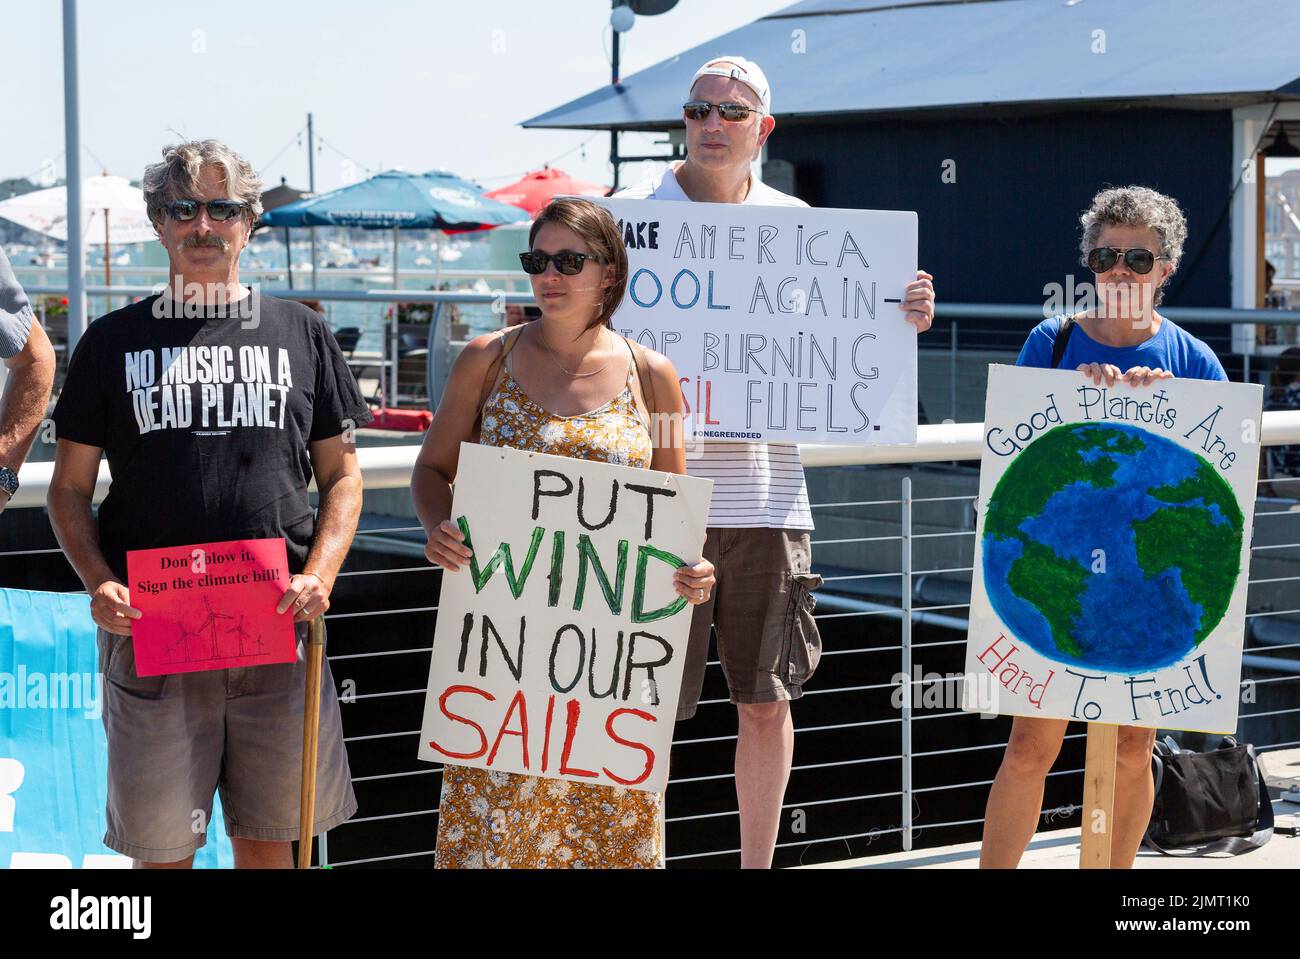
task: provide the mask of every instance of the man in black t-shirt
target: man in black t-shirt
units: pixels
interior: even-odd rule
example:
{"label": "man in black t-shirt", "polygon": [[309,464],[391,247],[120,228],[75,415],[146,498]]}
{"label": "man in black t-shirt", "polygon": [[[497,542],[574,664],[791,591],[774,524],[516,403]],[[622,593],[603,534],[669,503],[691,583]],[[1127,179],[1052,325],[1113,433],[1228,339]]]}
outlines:
{"label": "man in black t-shirt", "polygon": [[[248,163],[224,145],[208,139],[169,147],[143,178],[147,208],[170,259],[168,290],[97,319],[78,343],[54,415],[59,447],[47,505],[56,535],[90,595],[99,638],[109,765],[107,845],[145,865],[188,866],[204,841],[215,789],[220,788],[237,867],[290,867],[290,841],[297,839],[305,666],[301,652],[296,663],[146,677],[136,676],[130,624],[142,614],[130,604],[126,552],[215,541],[283,537],[292,579],[275,612],[294,617],[301,643],[307,622],[327,610],[331,588],[355,532],[363,494],[352,431],[371,417],[332,335],[318,314],[303,305],[262,296],[239,283],[238,259],[260,211],[260,184]],[[322,685],[316,835],[356,812],[333,680],[326,664]],[[112,481],[95,523],[91,506],[101,454],[107,455]],[[319,516],[313,516],[307,488],[314,475],[320,493]]]}

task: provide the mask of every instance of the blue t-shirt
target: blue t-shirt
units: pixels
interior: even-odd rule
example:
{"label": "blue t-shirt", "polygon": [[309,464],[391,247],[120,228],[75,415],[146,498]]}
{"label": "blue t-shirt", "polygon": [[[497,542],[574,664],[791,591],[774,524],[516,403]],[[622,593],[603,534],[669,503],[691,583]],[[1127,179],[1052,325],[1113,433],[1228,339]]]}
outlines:
{"label": "blue t-shirt", "polygon": [[[1176,377],[1207,380],[1227,380],[1226,373],[1214,352],[1204,343],[1166,318],[1162,318],[1161,325],[1154,335],[1142,343],[1128,347],[1113,347],[1094,341],[1076,322],[1058,368],[1072,371],[1084,363],[1111,364],[1123,372],[1136,366],[1164,369]],[[1044,320],[1031,331],[1017,359],[1017,366],[1050,368],[1053,347],[1063,315]]]}

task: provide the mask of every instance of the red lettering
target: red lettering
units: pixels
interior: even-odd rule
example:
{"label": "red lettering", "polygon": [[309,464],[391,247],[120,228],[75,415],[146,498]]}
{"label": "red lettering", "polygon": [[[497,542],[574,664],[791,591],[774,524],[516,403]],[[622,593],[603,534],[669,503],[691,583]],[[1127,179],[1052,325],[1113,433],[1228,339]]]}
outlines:
{"label": "red lettering", "polygon": [[629,780],[620,777],[606,768],[601,769],[607,777],[623,785],[628,786],[638,785],[647,779],[655,765],[655,754],[647,745],[621,738],[614,730],[613,725],[615,718],[623,714],[631,714],[651,722],[657,722],[656,717],[642,710],[627,708],[620,708],[610,712],[605,725],[605,729],[610,738],[618,743],[641,751],[646,757],[646,763],[642,772],[637,778]]}
{"label": "red lettering", "polygon": [[455,759],[472,759],[477,758],[487,751],[488,745],[485,732],[477,723],[448,711],[446,703],[449,697],[456,693],[467,692],[482,696],[490,702],[495,701],[495,697],[486,691],[468,685],[454,685],[447,688],[440,696],[438,701],[440,710],[450,721],[462,723],[472,727],[480,735],[481,745],[476,751],[462,753],[452,752],[440,746],[433,740],[429,740],[429,746],[446,756]]}
{"label": "red lettering", "polygon": [[1015,652],[1018,647],[1012,644],[1011,649],[999,658],[995,653],[993,657],[997,660],[996,665],[992,666],[983,658],[991,653],[999,643],[1006,639],[1005,635],[1000,634],[987,649],[977,657],[980,662],[984,663],[990,672],[996,672],[1009,657]]}
{"label": "red lettering", "polygon": [[[686,390],[682,388],[682,398],[684,409],[684,414],[689,415],[692,409],[691,405],[687,397]],[[682,376],[679,380],[679,389],[690,382],[690,378]],[[698,385],[697,387],[697,404],[698,402]]]}
{"label": "red lettering", "polygon": [[705,425],[720,425],[720,421],[711,419],[711,403],[712,381],[705,381]]}
{"label": "red lettering", "polygon": [[598,774],[593,771],[568,766],[580,713],[580,705],[578,701],[570,699],[567,703],[566,708],[567,712],[566,729],[559,771],[560,775],[567,775],[596,778]]}
{"label": "red lettering", "polygon": [[549,743],[551,732],[555,700],[555,695],[553,694],[548,697],[548,704],[545,723],[545,735],[543,747],[543,751],[541,771],[543,772],[547,771],[549,762]]}
{"label": "red lettering", "polygon": [[[528,748],[528,725],[526,699],[523,690],[518,690],[511,702],[487,760],[487,766],[492,766],[502,739],[505,735],[520,736],[522,740],[523,765],[526,770],[530,768]],[[511,717],[518,706],[520,721],[520,730],[508,730]]]}

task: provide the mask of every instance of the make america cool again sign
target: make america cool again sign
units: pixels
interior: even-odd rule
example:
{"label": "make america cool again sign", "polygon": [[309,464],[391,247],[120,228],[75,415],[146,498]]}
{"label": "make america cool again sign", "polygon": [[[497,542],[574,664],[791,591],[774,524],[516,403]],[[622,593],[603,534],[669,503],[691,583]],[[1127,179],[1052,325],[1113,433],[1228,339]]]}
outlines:
{"label": "make america cool again sign", "polygon": [[697,440],[739,439],[831,444],[915,444],[917,422],[916,333],[898,306],[917,272],[917,216],[911,212],[821,209],[624,199],[601,199],[619,223],[629,259],[629,288],[612,324],[625,335],[666,354],[680,375],[692,433]]}
{"label": "make america cool again sign", "polygon": [[996,366],[990,368],[966,667],[965,708],[983,712],[1209,732],[1231,732],[1236,728],[1251,534],[1258,462],[1263,389],[1256,385],[1171,378],[1143,388],[1095,386],[1078,373]]}
{"label": "make america cool again sign", "polygon": [[711,480],[508,449],[462,443],[452,513],[475,557],[457,572],[443,573],[419,755],[425,760],[613,786],[663,791],[693,607],[675,592],[672,573],[702,556]]}

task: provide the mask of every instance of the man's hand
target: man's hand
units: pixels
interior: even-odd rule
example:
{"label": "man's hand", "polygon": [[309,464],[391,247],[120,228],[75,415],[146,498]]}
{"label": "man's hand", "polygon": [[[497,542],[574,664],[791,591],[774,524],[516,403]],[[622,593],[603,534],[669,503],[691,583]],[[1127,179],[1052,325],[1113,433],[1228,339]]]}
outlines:
{"label": "man's hand", "polygon": [[140,618],[142,614],[139,610],[129,605],[129,591],[126,585],[116,580],[106,580],[92,593],[90,607],[93,621],[99,626],[109,633],[121,636],[131,636],[131,621]]}
{"label": "man's hand", "polygon": [[295,622],[306,622],[325,612],[330,607],[329,598],[331,589],[320,576],[314,573],[305,572],[292,577],[289,588],[284,593],[276,608],[276,614],[283,614],[292,608]]}
{"label": "man's hand", "polygon": [[904,310],[906,320],[914,325],[918,333],[926,332],[932,324],[935,310],[935,295],[932,275],[922,270],[918,270],[916,280],[906,286],[904,299],[899,308]]}
{"label": "man's hand", "polygon": [[0,488],[0,513],[3,513],[4,509],[7,505],[10,499],[9,494]]}

